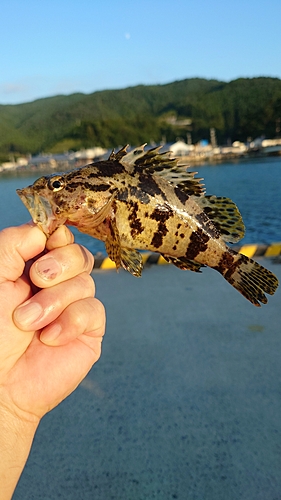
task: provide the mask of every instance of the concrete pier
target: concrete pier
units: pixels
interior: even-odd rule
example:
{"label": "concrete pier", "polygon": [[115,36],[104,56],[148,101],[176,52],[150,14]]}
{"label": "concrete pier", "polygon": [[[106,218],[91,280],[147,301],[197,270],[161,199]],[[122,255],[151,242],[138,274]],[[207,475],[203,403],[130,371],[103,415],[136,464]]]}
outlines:
{"label": "concrete pier", "polygon": [[[151,266],[139,280],[124,272],[98,271],[94,273],[98,296],[106,305],[108,317],[107,333],[104,340],[102,357],[76,391],[41,421],[30,457],[14,496],[14,500],[173,500],[276,500],[281,498],[281,287],[263,308],[255,308],[214,271],[204,268],[202,274],[181,271],[172,266]],[[281,266],[263,258],[260,262],[273,271],[281,282]]]}

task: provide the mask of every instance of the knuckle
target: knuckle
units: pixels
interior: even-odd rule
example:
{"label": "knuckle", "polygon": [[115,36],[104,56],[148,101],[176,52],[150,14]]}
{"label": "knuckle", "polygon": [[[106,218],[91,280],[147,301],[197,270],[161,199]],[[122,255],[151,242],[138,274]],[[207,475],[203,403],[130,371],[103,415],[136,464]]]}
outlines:
{"label": "knuckle", "polygon": [[83,332],[85,328],[85,323],[86,323],[84,314],[75,314],[73,315],[72,316],[72,320],[71,322],[73,327],[79,332]]}
{"label": "knuckle", "polygon": [[76,282],[81,290],[83,290],[84,294],[84,296],[93,296],[95,292],[95,285],[94,281],[91,276],[88,273],[84,272],[76,276]]}

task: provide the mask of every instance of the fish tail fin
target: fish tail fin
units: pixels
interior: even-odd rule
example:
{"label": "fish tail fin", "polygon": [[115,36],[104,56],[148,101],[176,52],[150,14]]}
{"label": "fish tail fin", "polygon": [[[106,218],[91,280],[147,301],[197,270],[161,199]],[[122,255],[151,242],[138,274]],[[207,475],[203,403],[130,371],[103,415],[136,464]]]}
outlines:
{"label": "fish tail fin", "polygon": [[[225,260],[223,259],[220,266],[216,268],[232,286],[238,290],[243,296],[256,306],[261,307],[260,303],[267,304],[267,299],[265,293],[272,295],[275,293],[279,283],[275,275],[270,271],[251,259],[241,254],[239,254],[231,250],[230,252],[226,252]],[[231,258],[227,258],[230,254]]]}

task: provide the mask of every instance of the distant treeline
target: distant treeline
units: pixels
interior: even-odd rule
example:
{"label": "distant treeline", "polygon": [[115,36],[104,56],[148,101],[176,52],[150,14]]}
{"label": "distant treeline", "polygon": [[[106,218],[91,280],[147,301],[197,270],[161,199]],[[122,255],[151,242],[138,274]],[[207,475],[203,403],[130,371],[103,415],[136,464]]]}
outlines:
{"label": "distant treeline", "polygon": [[179,137],[186,139],[186,134],[191,133],[193,144],[201,139],[209,139],[210,127],[215,128],[218,143],[222,144],[239,140],[243,141],[263,135],[267,137],[275,137],[281,115],[281,79],[260,77],[251,79],[241,78],[227,83],[214,80],[190,79],[179,81],[164,85],[145,86],[141,85],[120,90],[106,90],[87,95],[80,93],[67,96],[57,96],[19,105],[0,105],[0,160],[10,156],[30,153],[35,154],[42,151],[56,153],[71,149],[76,150],[89,146],[115,147],[128,143],[135,145],[152,141],[158,143],[163,139],[169,142]]}

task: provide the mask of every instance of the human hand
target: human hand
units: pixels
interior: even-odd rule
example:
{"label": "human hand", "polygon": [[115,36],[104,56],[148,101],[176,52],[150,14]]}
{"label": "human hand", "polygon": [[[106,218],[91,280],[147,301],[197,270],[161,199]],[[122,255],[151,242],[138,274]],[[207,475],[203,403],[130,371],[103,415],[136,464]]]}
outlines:
{"label": "human hand", "polygon": [[[0,333],[0,405],[19,419],[38,423],[40,418],[74,390],[100,356],[102,338],[105,326],[105,317],[103,305],[94,297],[95,286],[90,274],[93,264],[93,257],[86,249],[73,243],[72,233],[63,225],[47,240],[43,233],[35,226],[29,223],[19,227],[9,228],[0,232],[0,316],[1,320]],[[45,249],[45,243],[48,252],[37,258]]]}

